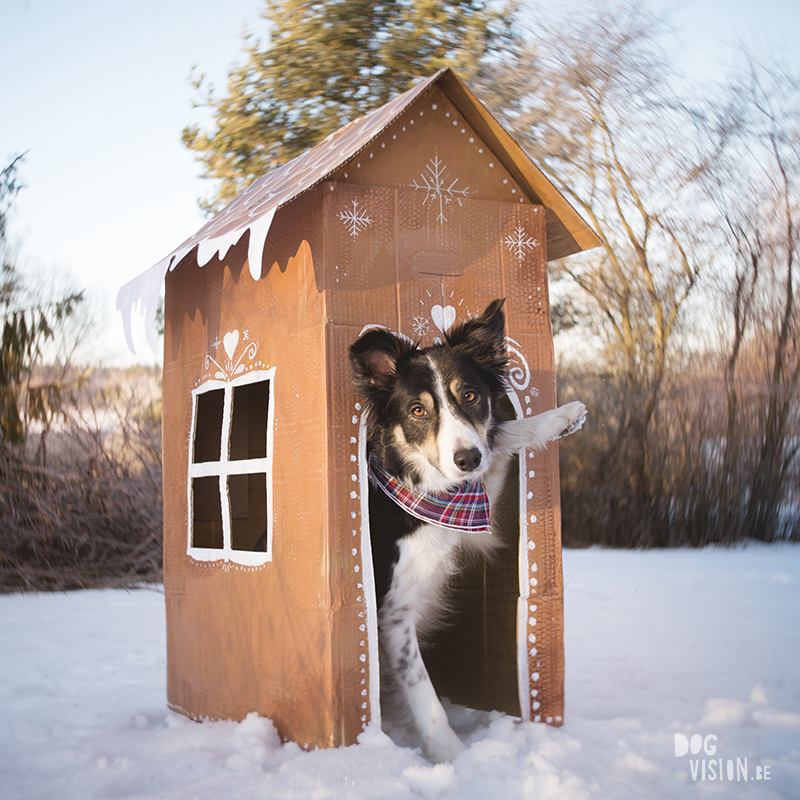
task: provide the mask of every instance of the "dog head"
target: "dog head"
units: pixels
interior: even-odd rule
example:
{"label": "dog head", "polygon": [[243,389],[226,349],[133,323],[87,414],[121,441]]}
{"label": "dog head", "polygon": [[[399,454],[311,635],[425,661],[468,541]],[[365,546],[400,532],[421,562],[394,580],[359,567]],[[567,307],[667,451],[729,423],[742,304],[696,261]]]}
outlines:
{"label": "dog head", "polygon": [[445,491],[463,482],[479,480],[491,466],[493,441],[499,424],[498,405],[506,390],[505,371],[507,360],[504,332],[503,300],[494,300],[480,316],[457,326],[445,335],[446,343],[422,349],[404,339],[383,329],[368,331],[350,347],[350,354],[356,390],[366,399],[369,448],[389,473],[426,491]]}

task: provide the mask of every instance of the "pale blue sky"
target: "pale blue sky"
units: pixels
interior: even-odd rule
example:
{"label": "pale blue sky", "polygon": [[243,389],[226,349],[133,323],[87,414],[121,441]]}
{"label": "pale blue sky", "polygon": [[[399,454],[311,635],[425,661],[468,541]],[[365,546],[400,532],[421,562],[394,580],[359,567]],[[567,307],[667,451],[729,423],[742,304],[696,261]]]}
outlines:
{"label": "pale blue sky", "polygon": [[[195,93],[188,80],[193,63],[222,87],[230,64],[239,59],[240,33],[245,26],[263,34],[262,0],[54,0],[0,0],[0,75],[0,161],[4,166],[11,155],[29,151],[20,173],[27,188],[19,196],[10,231],[20,238],[26,261],[72,274],[76,285],[89,287],[106,315],[106,328],[98,338],[98,357],[114,362],[129,361],[118,316],[112,311],[118,287],[156,262],[204,224],[196,202],[206,190],[198,165],[180,141],[182,127],[200,118],[190,103]],[[778,52],[797,63],[800,52],[800,4],[795,0],[694,0],[672,15],[677,29],[675,47],[698,78],[713,72],[728,55],[724,46],[744,37],[764,52]],[[154,358],[138,336],[137,349],[144,361]]]}

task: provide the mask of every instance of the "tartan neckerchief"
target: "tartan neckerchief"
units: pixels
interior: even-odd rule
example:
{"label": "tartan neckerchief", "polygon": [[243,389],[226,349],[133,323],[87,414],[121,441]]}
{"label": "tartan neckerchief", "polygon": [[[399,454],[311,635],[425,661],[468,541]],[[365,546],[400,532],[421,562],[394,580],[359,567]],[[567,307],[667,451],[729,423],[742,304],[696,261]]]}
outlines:
{"label": "tartan neckerchief", "polygon": [[466,482],[453,491],[440,493],[423,493],[393,477],[383,469],[374,453],[370,458],[369,465],[370,473],[377,486],[391,499],[412,516],[425,522],[467,533],[490,533],[490,505],[488,496],[481,482]]}

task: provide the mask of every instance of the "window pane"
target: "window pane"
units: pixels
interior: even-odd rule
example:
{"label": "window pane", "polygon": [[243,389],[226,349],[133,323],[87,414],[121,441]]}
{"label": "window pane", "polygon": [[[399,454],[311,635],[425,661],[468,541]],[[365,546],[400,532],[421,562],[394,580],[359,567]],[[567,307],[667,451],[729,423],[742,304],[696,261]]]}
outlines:
{"label": "window pane", "polygon": [[[237,550],[253,551],[256,545],[267,530],[267,519],[266,472],[231,476],[228,480],[231,514],[231,525],[232,549]],[[262,551],[267,548],[262,546]]]}
{"label": "window pane", "polygon": [[220,461],[222,427],[224,400],[224,389],[217,389],[197,395],[197,404],[194,449],[194,463]]}
{"label": "window pane", "polygon": [[262,381],[233,387],[233,403],[230,448],[230,460],[266,458],[266,446],[269,400],[269,381]]}
{"label": "window pane", "polygon": [[205,548],[223,549],[222,519],[219,486],[219,478],[215,476],[193,478],[192,483],[192,512],[193,516],[192,537],[192,547]]}

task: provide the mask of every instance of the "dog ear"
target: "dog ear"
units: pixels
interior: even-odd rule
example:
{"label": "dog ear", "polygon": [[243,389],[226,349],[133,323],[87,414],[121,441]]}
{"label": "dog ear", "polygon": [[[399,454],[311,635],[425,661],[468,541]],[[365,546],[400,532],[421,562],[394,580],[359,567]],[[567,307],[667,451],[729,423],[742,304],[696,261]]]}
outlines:
{"label": "dog ear", "polygon": [[491,371],[504,370],[508,362],[508,358],[505,340],[505,317],[503,306],[505,301],[501,298],[491,302],[479,316],[467,321],[452,329],[446,336],[448,344],[454,347],[459,346],[465,350],[482,366]]}
{"label": "dog ear", "polygon": [[350,348],[350,358],[353,371],[355,388],[364,395],[376,388],[385,388],[394,374],[398,358],[405,352],[412,350],[414,346],[383,329],[373,329],[362,336]]}

